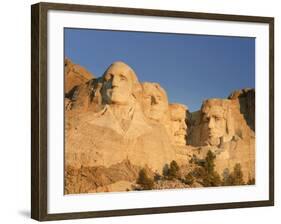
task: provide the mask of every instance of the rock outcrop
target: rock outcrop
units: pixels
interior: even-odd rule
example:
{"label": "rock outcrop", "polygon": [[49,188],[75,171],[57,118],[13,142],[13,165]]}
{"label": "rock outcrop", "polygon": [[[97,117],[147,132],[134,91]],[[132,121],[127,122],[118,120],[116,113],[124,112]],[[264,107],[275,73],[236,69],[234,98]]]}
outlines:
{"label": "rock outcrop", "polygon": [[[144,167],[152,174],[162,174],[163,168],[175,160],[182,168],[185,176],[192,166],[189,161],[194,156],[203,159],[210,149],[216,156],[216,169],[221,176],[226,169],[231,170],[237,163],[241,165],[245,181],[255,178],[255,94],[254,89],[248,89],[235,91],[226,99],[209,99],[204,101],[199,111],[191,113],[185,105],[177,103],[169,103],[166,91],[157,83],[139,82],[136,74],[132,68],[123,62],[116,62],[110,65],[101,77],[95,78],[88,72],[79,66],[73,64],[70,60],[66,60],[66,75],[65,122],[65,194],[79,193],[133,190],[140,169]],[[189,185],[179,181],[165,180],[157,183],[154,189],[192,187],[202,187],[202,184],[196,183]]]}
{"label": "rock outcrop", "polygon": [[100,192],[119,191],[123,191],[132,190],[132,185],[137,177],[139,172],[140,168],[131,164],[129,160],[125,160],[108,167],[101,166],[91,167],[87,167],[82,166],[78,169],[71,166],[67,166],[65,173],[66,180],[65,187],[65,194],[73,194],[89,192]]}
{"label": "rock outcrop", "polygon": [[64,62],[65,88],[65,94],[69,93],[75,86],[78,86],[95,77],[93,75],[83,67],[79,65],[75,64],[69,59],[66,58]]}
{"label": "rock outcrop", "polygon": [[246,88],[248,89],[237,90],[231,93],[229,97],[228,98],[232,100],[237,100],[240,109],[241,115],[242,113],[247,123],[252,130],[255,131],[255,89],[254,89]]}

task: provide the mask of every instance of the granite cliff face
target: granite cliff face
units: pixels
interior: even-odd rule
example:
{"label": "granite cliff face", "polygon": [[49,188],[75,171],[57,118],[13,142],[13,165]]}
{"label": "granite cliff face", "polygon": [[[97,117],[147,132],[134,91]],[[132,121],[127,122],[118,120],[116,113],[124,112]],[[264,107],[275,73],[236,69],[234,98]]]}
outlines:
{"label": "granite cliff face", "polygon": [[239,108],[241,113],[244,117],[247,123],[252,130],[255,131],[255,90],[253,89],[243,89],[241,90],[237,90],[231,93],[229,97],[228,96],[229,99],[238,101]]}
{"label": "granite cliff face", "polygon": [[[232,170],[237,163],[241,165],[245,182],[255,177],[255,135],[254,131],[255,119],[255,93],[254,89],[246,89],[233,92],[228,99],[209,99],[204,101],[200,111],[190,113],[187,106],[179,103],[169,103],[166,91],[157,83],[140,83],[134,70],[128,65],[122,62],[116,62],[110,65],[101,77],[95,78],[86,70],[74,64],[68,59],[65,64],[65,84],[66,88],[65,109],[65,194],[78,193],[133,190],[140,170],[144,167],[152,176],[162,174],[165,167],[175,160],[181,169],[184,178],[191,169],[191,158],[203,159],[210,150],[216,157],[215,164],[218,173],[222,176],[226,168]],[[172,188],[168,186],[189,187],[203,186],[199,183],[186,184],[170,181],[161,181],[156,184],[155,189]]]}
{"label": "granite cliff face", "polygon": [[65,72],[64,70],[65,76],[65,91],[66,95],[70,91],[76,86],[78,86],[95,77],[88,71],[83,67],[79,65],[75,64],[69,59],[66,58],[64,62],[64,64]]}

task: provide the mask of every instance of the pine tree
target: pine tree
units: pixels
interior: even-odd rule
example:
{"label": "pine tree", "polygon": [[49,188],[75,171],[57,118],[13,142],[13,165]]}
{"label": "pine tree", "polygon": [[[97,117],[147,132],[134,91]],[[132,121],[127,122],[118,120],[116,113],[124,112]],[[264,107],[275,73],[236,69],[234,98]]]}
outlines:
{"label": "pine tree", "polygon": [[215,165],[214,161],[216,157],[213,152],[209,150],[207,153],[205,160],[204,167],[206,171],[208,174],[212,174],[214,171]]}
{"label": "pine tree", "polygon": [[233,185],[233,179],[231,175],[230,176],[230,172],[228,168],[225,168],[223,173],[223,177],[222,184],[224,186],[229,186]]}
{"label": "pine tree", "polygon": [[176,161],[174,159],[170,164],[170,168],[168,170],[168,175],[169,179],[177,178],[178,176],[179,169],[180,169]]}
{"label": "pine tree", "polygon": [[231,174],[230,175],[231,179],[232,177],[232,185],[243,185],[246,183],[243,180],[243,174],[242,170],[241,165],[242,164],[238,163],[234,166],[234,168]]}
{"label": "pine tree", "polygon": [[254,185],[255,183],[255,178],[249,178],[247,184],[248,185]]}
{"label": "pine tree", "polygon": [[220,186],[221,184],[221,180],[220,176],[215,170],[215,158],[216,158],[215,154],[211,151],[209,150],[203,162],[201,161],[198,162],[199,167],[198,167],[194,170],[196,175],[196,177],[201,179],[201,183],[206,187],[215,186]]}
{"label": "pine tree", "polygon": [[189,172],[185,177],[184,182],[185,184],[192,185],[193,184],[195,179],[191,172]]}
{"label": "pine tree", "polygon": [[141,169],[139,172],[139,175],[137,180],[137,184],[139,184],[143,190],[149,190],[153,189],[154,183],[152,179],[148,177],[147,173],[145,169]]}

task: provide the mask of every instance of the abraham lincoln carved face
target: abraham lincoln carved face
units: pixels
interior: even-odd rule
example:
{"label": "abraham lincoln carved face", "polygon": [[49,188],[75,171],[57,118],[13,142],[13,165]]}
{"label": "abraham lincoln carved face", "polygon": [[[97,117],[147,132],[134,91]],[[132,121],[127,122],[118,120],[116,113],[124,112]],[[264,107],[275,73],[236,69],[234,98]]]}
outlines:
{"label": "abraham lincoln carved face", "polygon": [[232,121],[230,105],[228,100],[218,99],[212,99],[204,101],[201,110],[202,114],[201,121],[201,139],[203,140],[204,144],[209,145],[216,146],[225,141],[233,136],[233,123]]}

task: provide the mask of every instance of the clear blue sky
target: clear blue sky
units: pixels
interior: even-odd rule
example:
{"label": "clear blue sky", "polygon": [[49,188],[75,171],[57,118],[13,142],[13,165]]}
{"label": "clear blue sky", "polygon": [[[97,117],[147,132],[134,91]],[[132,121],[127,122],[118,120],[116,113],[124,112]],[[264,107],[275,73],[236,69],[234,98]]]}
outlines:
{"label": "clear blue sky", "polygon": [[135,71],[140,81],[157,82],[166,90],[170,102],[183,103],[192,111],[198,110],[201,106],[203,100],[209,98],[225,98],[234,90],[248,87],[255,88],[255,38],[198,35],[178,34],[171,34],[136,32],[107,31],[90,29],[71,29],[65,28],[65,56],[71,59],[74,63],[82,65],[96,76],[101,76],[106,69],[112,62],[121,60],[130,65]]}

